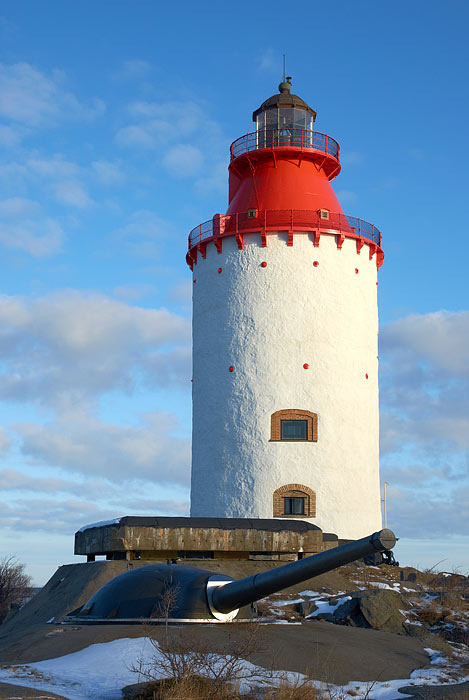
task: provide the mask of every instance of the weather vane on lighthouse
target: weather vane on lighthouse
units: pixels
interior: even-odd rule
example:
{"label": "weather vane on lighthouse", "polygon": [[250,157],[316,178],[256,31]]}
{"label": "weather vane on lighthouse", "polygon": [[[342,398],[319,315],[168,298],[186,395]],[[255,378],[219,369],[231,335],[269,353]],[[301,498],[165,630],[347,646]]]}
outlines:
{"label": "weather vane on lighthouse", "polygon": [[380,231],[373,225],[344,213],[330,183],[340,172],[339,145],[333,138],[315,130],[316,113],[303,99],[291,93],[291,77],[285,77],[285,67],[279,91],[254,111],[255,130],[235,140],[230,148],[229,203],[226,214],[217,214],[190,232],[187,260],[193,272],[193,437],[191,516],[303,519],[343,538],[359,538],[380,526],[377,328],[377,271],[383,260]]}

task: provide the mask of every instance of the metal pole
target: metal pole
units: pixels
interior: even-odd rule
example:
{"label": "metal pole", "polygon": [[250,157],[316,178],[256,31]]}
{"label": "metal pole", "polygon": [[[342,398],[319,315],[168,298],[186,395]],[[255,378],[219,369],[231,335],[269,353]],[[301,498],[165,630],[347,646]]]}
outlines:
{"label": "metal pole", "polygon": [[388,527],[387,526],[387,522],[386,501],[386,486],[389,485],[389,482],[385,481],[383,487],[383,500],[382,498],[383,506],[384,524],[384,528]]}

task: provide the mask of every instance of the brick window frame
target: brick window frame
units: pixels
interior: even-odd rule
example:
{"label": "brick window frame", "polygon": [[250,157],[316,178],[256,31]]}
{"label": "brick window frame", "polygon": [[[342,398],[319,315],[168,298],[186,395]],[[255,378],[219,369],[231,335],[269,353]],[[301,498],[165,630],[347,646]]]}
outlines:
{"label": "brick window frame", "polygon": [[[317,442],[318,438],[318,414],[306,410],[298,409],[284,409],[274,412],[271,416],[271,432],[270,441],[293,442]],[[282,440],[281,433],[281,420],[307,420],[307,440]]]}
{"label": "brick window frame", "polygon": [[[273,494],[273,517],[286,518],[290,519],[295,518],[309,518],[316,517],[316,493],[310,488],[301,484],[294,483],[284,485],[276,489]],[[289,498],[292,497],[303,497],[305,500],[305,511],[304,515],[286,515],[284,512],[284,498]]]}

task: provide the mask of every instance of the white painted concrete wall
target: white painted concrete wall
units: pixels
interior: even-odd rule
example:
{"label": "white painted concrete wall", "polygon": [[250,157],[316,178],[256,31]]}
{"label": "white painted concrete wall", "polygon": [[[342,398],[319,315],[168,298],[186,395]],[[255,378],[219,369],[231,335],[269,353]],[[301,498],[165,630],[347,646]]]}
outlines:
{"label": "white painted concrete wall", "polygon": [[[342,250],[337,249],[334,235],[322,235],[319,248],[314,248],[312,234],[295,234],[293,247],[287,247],[285,234],[267,236],[268,246],[263,249],[258,235],[245,235],[245,248],[239,251],[234,238],[224,239],[222,255],[209,243],[205,261],[200,255],[194,268],[193,307],[193,440],[191,516],[272,518],[274,489],[289,483],[302,483],[317,493],[317,517],[309,519],[325,531],[335,533],[342,538],[360,538],[380,528],[378,377],[378,330],[376,257],[369,261],[369,248],[365,245],[358,256],[354,240],[345,239]],[[270,442],[270,417],[274,411],[290,408],[305,409],[318,413],[318,442]]]}

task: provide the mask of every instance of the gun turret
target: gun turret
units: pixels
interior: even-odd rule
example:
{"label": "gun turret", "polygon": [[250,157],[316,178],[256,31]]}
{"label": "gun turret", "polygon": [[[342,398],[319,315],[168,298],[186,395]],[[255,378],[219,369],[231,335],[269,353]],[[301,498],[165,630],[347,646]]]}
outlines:
{"label": "gun turret", "polygon": [[231,621],[237,616],[239,609],[275,592],[305,581],[376,552],[387,552],[395,546],[396,538],[392,530],[384,529],[369,536],[274,569],[238,580],[194,567],[168,564],[146,565],[120,575],[109,581],[96,592],[85,605],[66,616],[63,622],[93,624],[107,622],[129,623],[146,621],[157,622],[166,620],[178,622],[196,622]]}

